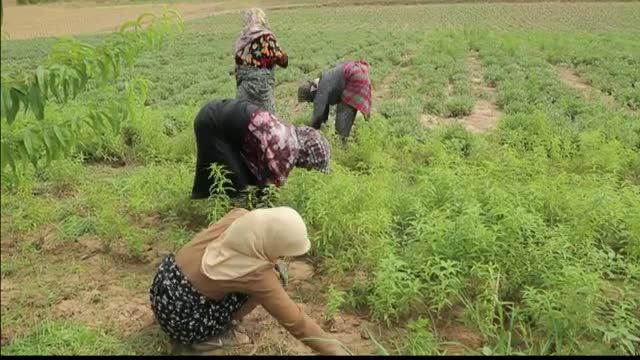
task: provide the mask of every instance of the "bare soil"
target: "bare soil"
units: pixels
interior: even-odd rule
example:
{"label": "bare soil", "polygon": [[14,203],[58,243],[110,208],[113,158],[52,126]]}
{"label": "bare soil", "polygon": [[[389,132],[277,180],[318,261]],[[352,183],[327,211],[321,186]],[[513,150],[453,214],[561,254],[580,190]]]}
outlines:
{"label": "bare soil", "polygon": [[558,67],[558,73],[562,82],[569,87],[581,92],[587,99],[593,99],[601,102],[609,108],[616,108],[616,101],[611,95],[605,94],[597,89],[592,87],[591,84],[576,73],[574,69],[567,67]]}
{"label": "bare soil", "polygon": [[468,64],[471,71],[471,79],[475,93],[488,95],[489,99],[478,99],[471,114],[464,119],[465,123],[472,131],[481,132],[494,129],[502,115],[495,102],[495,88],[488,86],[483,78],[482,71],[482,66],[475,52],[472,52],[467,59]]}
{"label": "bare soil", "polygon": [[449,343],[445,347],[445,355],[462,354],[466,353],[470,349],[478,349],[482,347],[484,343],[484,341],[481,335],[478,331],[465,326],[461,319],[463,318],[464,308],[460,306],[456,306],[450,310],[450,317],[437,320],[438,335],[445,341]]}
{"label": "bare soil", "polygon": [[[40,251],[34,255],[44,272],[25,270],[1,278],[0,301],[3,315],[8,310],[33,309],[27,320],[10,326],[2,322],[2,346],[8,344],[14,337],[26,335],[37,323],[45,319],[56,320],[74,320],[91,327],[113,330],[124,338],[149,330],[160,330],[150,306],[148,291],[156,267],[161,258],[159,250],[150,251],[147,258],[136,261],[127,260],[117,250],[106,251],[98,238],[87,236],[72,242],[61,242],[55,239],[53,226],[44,226],[30,239],[21,239]],[[302,296],[307,302],[298,304],[310,317],[314,319],[329,333],[344,344],[356,354],[375,354],[376,350],[372,342],[363,335],[365,326],[376,335],[383,336],[365,316],[341,313],[332,318],[327,318],[322,277],[317,275],[313,266],[302,260],[292,260],[289,266],[289,279],[288,292],[293,299],[299,302]],[[254,344],[224,351],[230,354],[311,354],[312,351],[292,336],[260,306],[244,320],[242,325]],[[3,257],[7,256],[8,243],[3,241]],[[74,266],[79,266],[78,272],[69,269]]]}
{"label": "bare soil", "polygon": [[[475,52],[472,52],[467,59],[467,63],[471,72],[471,78],[473,93],[478,97],[471,114],[463,117],[455,118],[449,118],[441,117],[431,114],[423,114],[421,118],[421,123],[426,127],[431,128],[456,122],[462,123],[470,132],[479,133],[489,131],[495,128],[501,117],[502,113],[496,104],[495,99],[495,88],[487,85],[483,78],[482,71],[482,66]],[[452,90],[448,88],[447,91],[449,94]],[[479,98],[480,95],[486,98]]]}
{"label": "bare soil", "polygon": [[400,61],[400,64],[392,69],[389,73],[382,81],[376,95],[381,99],[386,98],[386,96],[390,90],[391,85],[398,77],[401,74],[402,70],[406,68],[415,55],[414,56],[413,51],[403,53]]}
{"label": "bare soil", "polygon": [[[31,38],[103,33],[113,31],[124,22],[146,12],[159,13],[166,4],[179,11],[185,20],[197,19],[219,14],[229,13],[239,11],[257,2],[245,1],[217,1],[213,2],[190,2],[167,4],[159,3],[116,5],[102,5],[87,3],[53,3],[23,6],[18,6],[13,3],[5,4],[4,8],[3,31],[7,32],[10,39],[27,39]],[[272,1],[260,6],[266,9],[279,8],[294,8],[314,5],[313,3],[301,4]]]}
{"label": "bare soil", "polygon": [[138,332],[152,325],[155,321],[153,313],[150,308],[148,295],[140,294],[134,294],[130,291],[117,286],[109,286],[103,289],[81,292],[77,297],[59,302],[52,308],[52,315],[57,319],[73,319],[88,325],[98,327],[113,327],[119,329],[125,337]]}
{"label": "bare soil", "polygon": [[584,91],[591,91],[591,87],[585,80],[581,78],[570,68],[563,67],[558,70],[561,80],[568,86],[577,90]]}

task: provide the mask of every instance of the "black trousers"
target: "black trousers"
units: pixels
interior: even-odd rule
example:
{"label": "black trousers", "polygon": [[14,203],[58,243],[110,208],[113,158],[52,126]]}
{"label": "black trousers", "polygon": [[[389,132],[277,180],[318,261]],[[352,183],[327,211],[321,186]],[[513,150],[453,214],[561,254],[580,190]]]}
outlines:
{"label": "black trousers", "polygon": [[224,166],[226,170],[231,173],[227,176],[231,182],[231,188],[226,192],[229,196],[234,197],[238,195],[240,191],[244,190],[249,186],[258,186],[257,180],[248,167],[240,152],[240,144],[233,144],[227,140],[224,129],[219,126],[215,119],[206,119],[199,115],[196,119],[194,127],[197,149],[197,157],[194,182],[192,190],[192,199],[200,199],[209,197],[211,194],[210,189],[214,183],[214,179],[210,178],[210,169],[211,165],[216,163]]}
{"label": "black trousers", "polygon": [[335,126],[336,133],[340,136],[344,142],[350,135],[357,113],[357,109],[341,101],[337,105],[336,111]]}

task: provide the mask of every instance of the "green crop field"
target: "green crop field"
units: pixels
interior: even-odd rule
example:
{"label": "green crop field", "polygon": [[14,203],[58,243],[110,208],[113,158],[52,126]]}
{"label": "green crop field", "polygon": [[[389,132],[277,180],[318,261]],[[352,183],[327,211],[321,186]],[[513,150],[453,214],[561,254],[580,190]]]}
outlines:
{"label": "green crop field", "polygon": [[[284,120],[298,124],[310,121],[312,106],[295,101],[298,83],[343,60],[364,58],[371,64],[374,114],[368,123],[359,114],[351,141],[345,147],[336,139],[332,119],[322,130],[332,141],[331,175],[295,169],[287,184],[268,199],[272,204],[291,206],[304,215],[314,247],[304,262],[314,267],[313,276],[290,285],[289,294],[339,340],[356,353],[428,354],[640,354],[640,3],[633,2],[553,3],[330,6],[266,11],[270,22],[290,58],[289,69],[277,69],[277,112]],[[148,292],[158,261],[222,215],[231,206],[225,198],[190,201],[195,164],[194,117],[205,101],[235,96],[232,47],[241,25],[238,13],[186,21],[184,32],[154,49],[144,51],[117,76],[90,80],[75,99],[47,102],[40,120],[22,107],[9,124],[5,83],[38,73],[57,39],[2,40],[3,97],[1,214],[2,354],[166,354],[171,351],[168,339],[153,321],[148,308]],[[263,313],[256,314],[247,325],[257,347],[231,351],[243,354],[296,354],[309,352]],[[129,115],[120,123],[98,112],[115,109],[124,103]],[[78,40],[98,46],[107,35],[79,36]],[[101,119],[114,126],[95,125]]]}

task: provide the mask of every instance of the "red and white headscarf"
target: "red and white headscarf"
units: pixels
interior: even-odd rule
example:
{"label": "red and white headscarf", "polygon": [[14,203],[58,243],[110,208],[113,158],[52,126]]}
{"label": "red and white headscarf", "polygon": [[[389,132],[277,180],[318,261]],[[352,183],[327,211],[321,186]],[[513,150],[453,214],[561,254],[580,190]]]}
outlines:
{"label": "red and white headscarf", "polygon": [[355,108],[363,114],[365,118],[369,118],[370,114],[372,100],[372,88],[369,75],[369,64],[365,61],[353,61],[343,64],[343,74],[345,78],[345,88],[342,94],[342,101],[347,104]]}
{"label": "red and white headscarf", "polygon": [[307,126],[302,126],[300,127],[296,127],[296,132],[300,146],[299,154],[297,159],[296,166],[302,167],[308,169],[314,169],[324,173],[329,173],[330,147],[328,140],[324,137],[320,131]]}

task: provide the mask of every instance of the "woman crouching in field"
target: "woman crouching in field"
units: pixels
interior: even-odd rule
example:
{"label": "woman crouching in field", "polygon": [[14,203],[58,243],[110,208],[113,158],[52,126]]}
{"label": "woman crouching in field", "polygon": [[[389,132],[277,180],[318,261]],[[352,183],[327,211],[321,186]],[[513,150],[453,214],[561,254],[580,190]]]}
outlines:
{"label": "woman crouching in field", "polygon": [[246,100],[227,99],[209,102],[199,112],[195,119],[194,126],[197,149],[197,160],[192,195],[193,199],[207,198],[211,195],[210,190],[214,180],[209,176],[211,164],[217,163],[225,166],[234,189],[228,195],[235,196],[250,185],[263,189],[273,183],[277,188],[284,184],[294,166],[328,172],[330,156],[330,145],[326,138],[318,131],[306,126],[297,127],[282,121],[272,113],[262,109]]}
{"label": "woman crouching in field", "polygon": [[237,99],[246,99],[275,114],[275,66],[278,65],[285,69],[288,65],[288,57],[280,46],[267,21],[264,13],[261,9],[253,8],[246,11],[244,17],[244,25],[240,35],[236,41],[235,52],[237,95]]}
{"label": "woman crouching in field", "polygon": [[275,263],[280,257],[301,256],[309,251],[310,243],[304,221],[296,211],[287,207],[248,211],[244,209],[234,209],[217,222],[201,232],[174,255],[166,257],[157,270],[150,293],[151,306],[162,329],[175,341],[184,345],[191,345],[192,350],[205,351],[252,343],[248,336],[239,332],[235,325],[259,305],[274,317],[294,336],[313,349],[323,354],[347,354],[340,347],[327,341],[327,336],[321,328],[293,302],[284,289]]}
{"label": "woman crouching in field", "polygon": [[369,64],[364,61],[350,61],[339,65],[322,73],[321,77],[313,81],[307,81],[298,88],[298,102],[314,102],[314,109],[311,121],[312,128],[319,129],[328,119],[330,105],[337,105],[335,124],[336,131],[344,142],[349,137],[357,112],[361,111],[367,121],[370,116],[372,89],[369,76]]}

